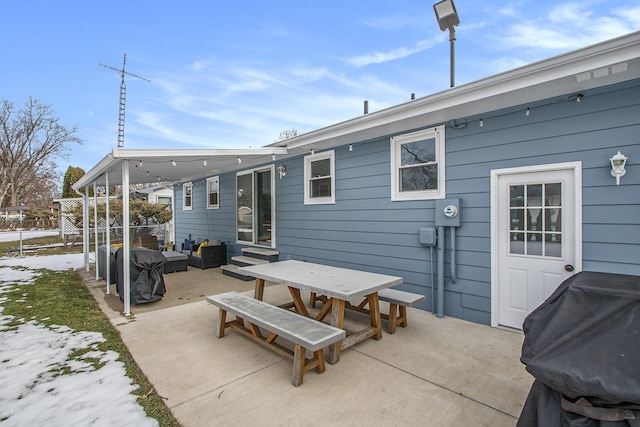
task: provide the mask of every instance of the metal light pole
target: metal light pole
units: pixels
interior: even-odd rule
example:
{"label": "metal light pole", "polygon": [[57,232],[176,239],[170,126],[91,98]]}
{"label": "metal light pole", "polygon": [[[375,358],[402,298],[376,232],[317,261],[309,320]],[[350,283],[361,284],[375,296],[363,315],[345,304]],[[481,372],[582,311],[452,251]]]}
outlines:
{"label": "metal light pole", "polygon": [[449,30],[450,52],[450,86],[455,87],[455,43],[456,39],[455,26],[459,25],[460,22],[453,0],[443,0],[433,5],[437,20],[442,31]]}

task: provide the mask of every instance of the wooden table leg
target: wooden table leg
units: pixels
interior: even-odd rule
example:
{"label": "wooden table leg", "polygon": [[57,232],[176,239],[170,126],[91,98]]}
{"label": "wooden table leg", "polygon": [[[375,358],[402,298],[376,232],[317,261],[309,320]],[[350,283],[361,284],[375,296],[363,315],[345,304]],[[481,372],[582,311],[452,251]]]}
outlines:
{"label": "wooden table leg", "polygon": [[265,280],[260,278],[256,278],[256,281],[254,293],[254,298],[262,301],[264,292]]}
{"label": "wooden table leg", "polygon": [[368,301],[370,318],[371,326],[375,328],[376,331],[373,337],[377,340],[380,340],[382,337],[382,332],[381,317],[379,305],[378,293],[376,292],[367,296]]}
{"label": "wooden table leg", "polygon": [[[331,315],[330,324],[336,328],[343,329],[345,305],[345,301],[340,299],[332,298],[331,301]],[[327,355],[327,360],[330,364],[334,364],[338,362],[340,357],[341,347],[342,343],[339,341],[329,346],[329,351]]]}
{"label": "wooden table leg", "polygon": [[306,308],[301,296],[300,289],[295,288],[291,287],[288,287],[289,290],[291,295],[297,312],[302,315],[309,318],[309,314]]}
{"label": "wooden table leg", "polygon": [[225,337],[224,336],[226,325],[226,310],[220,308],[219,311],[218,328],[217,326],[216,334],[217,338]]}

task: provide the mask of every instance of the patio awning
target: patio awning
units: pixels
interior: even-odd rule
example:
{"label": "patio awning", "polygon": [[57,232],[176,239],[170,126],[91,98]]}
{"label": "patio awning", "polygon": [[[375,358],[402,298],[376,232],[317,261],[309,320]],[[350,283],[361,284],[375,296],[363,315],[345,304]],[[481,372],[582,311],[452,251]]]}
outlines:
{"label": "patio awning", "polygon": [[271,161],[279,156],[287,154],[287,149],[283,147],[272,147],[253,149],[211,149],[197,150],[175,149],[137,149],[115,148],[73,185],[74,190],[78,190],[86,186],[92,186],[94,182],[100,186],[106,185],[108,175],[108,185],[122,185],[122,166],[125,162],[129,164],[129,184],[135,184],[159,182],[184,182],[194,179],[214,175]]}
{"label": "patio awning", "polygon": [[[109,186],[122,185],[123,217],[122,224],[128,224],[130,185],[135,184],[159,182],[171,183],[186,182],[193,179],[216,175],[224,172],[241,169],[274,161],[288,153],[285,147],[273,147],[271,148],[249,149],[190,150],[180,149],[114,149],[71,187],[76,191],[85,188],[101,186],[105,188],[107,199],[109,195]],[[85,269],[89,272],[89,215],[88,190],[83,193],[83,248]],[[124,313],[127,317],[130,313],[130,263],[124,261],[123,270]],[[130,229],[125,226],[122,231],[123,251],[123,259],[130,259]],[[98,254],[98,240],[97,229],[95,229],[95,253]],[[109,269],[107,267],[107,293],[110,293]],[[98,265],[100,261],[96,255],[96,281],[98,278]],[[106,244],[110,243],[110,233],[107,227]],[[94,220],[97,224],[97,210],[94,210]],[[108,204],[106,216],[109,217]],[[98,196],[96,191],[93,198]]]}

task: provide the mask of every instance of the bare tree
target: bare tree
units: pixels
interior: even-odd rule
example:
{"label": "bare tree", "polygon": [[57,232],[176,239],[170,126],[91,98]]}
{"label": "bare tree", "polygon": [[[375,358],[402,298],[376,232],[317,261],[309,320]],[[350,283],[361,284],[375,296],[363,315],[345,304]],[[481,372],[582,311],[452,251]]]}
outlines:
{"label": "bare tree", "polygon": [[55,177],[55,160],[57,156],[66,160],[68,152],[67,143],[83,143],[77,135],[77,127],[68,128],[60,124],[59,120],[51,106],[43,104],[39,101],[30,98],[21,110],[15,110],[13,102],[3,99],[0,108],[0,202],[2,206],[17,205],[19,201],[25,203],[21,198],[31,194],[35,187],[50,190],[50,185],[43,185]]}

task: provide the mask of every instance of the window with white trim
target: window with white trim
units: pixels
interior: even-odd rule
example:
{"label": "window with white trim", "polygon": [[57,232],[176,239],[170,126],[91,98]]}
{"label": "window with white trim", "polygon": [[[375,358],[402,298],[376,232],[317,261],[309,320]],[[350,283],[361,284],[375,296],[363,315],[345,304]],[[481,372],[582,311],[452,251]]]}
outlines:
{"label": "window with white trim", "polygon": [[335,152],[332,150],[325,152],[305,156],[304,161],[304,177],[305,181],[304,190],[304,204],[335,204]]}
{"label": "window with white trim", "polygon": [[424,130],[396,136],[391,138],[391,200],[395,201],[404,200],[414,200],[437,199],[445,197],[445,126],[441,126]]}
{"label": "window with white trim", "polygon": [[190,181],[189,183],[184,183],[183,186],[183,210],[192,210],[192,195],[193,185]]}
{"label": "window with white trim", "polygon": [[172,198],[169,196],[158,196],[157,199],[157,203],[166,205],[169,210],[172,210]]}
{"label": "window with white trim", "polygon": [[207,186],[207,209],[219,209],[219,175],[214,177],[208,178],[206,182]]}

